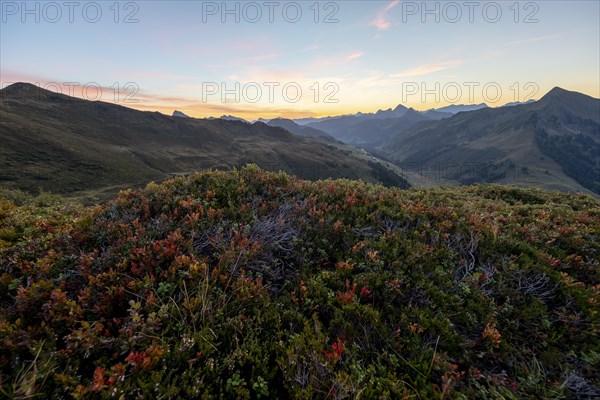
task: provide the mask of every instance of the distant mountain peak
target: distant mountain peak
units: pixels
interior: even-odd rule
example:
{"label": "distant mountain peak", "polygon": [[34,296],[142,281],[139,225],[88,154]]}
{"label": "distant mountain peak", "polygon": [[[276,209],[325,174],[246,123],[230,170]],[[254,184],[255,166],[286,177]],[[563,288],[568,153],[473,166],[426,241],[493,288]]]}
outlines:
{"label": "distant mountain peak", "polygon": [[58,91],[50,90],[44,87],[35,84],[24,82],[16,82],[0,90],[0,97],[3,99],[10,99],[24,101],[35,101],[52,99],[51,100],[64,102],[67,101],[88,101],[75,97],[73,97],[62,92],[60,85],[47,85],[45,86]]}
{"label": "distant mountain peak", "polygon": [[578,92],[566,90],[559,87],[556,87],[551,90],[539,100],[529,106],[539,109],[544,109],[550,111],[554,111],[558,110],[562,113],[568,112],[582,118],[589,119],[600,124],[600,99],[595,98],[585,94]]}
{"label": "distant mountain peak", "polygon": [[17,82],[7,86],[2,89],[4,91],[29,90],[44,90],[33,84],[25,82]]}
{"label": "distant mountain peak", "polygon": [[54,92],[52,92],[39,86],[30,83],[22,82],[18,82],[7,86],[2,89],[1,91],[4,96],[15,95],[28,95],[34,94],[39,97],[44,95],[57,94]]}
{"label": "distant mountain peak", "polygon": [[405,113],[403,114],[406,115],[414,114],[419,115],[425,115],[411,107],[409,108],[407,108]]}
{"label": "distant mountain peak", "polygon": [[535,102],[538,100],[532,99],[522,102],[517,101],[515,102],[510,102],[505,104],[499,107],[507,107],[523,105],[530,104]]}
{"label": "distant mountain peak", "polygon": [[242,118],[231,115],[224,115],[219,118],[219,119],[231,121],[237,121],[244,122],[248,123],[248,121]]}
{"label": "distant mountain peak", "polygon": [[576,93],[571,91],[570,91],[557,86],[556,86],[550,90],[546,95],[555,95],[559,94]]}
{"label": "distant mountain peak", "polygon": [[182,112],[177,110],[175,110],[172,115],[173,117],[188,118],[189,118],[189,116]]}
{"label": "distant mountain peak", "polygon": [[287,118],[281,117],[277,117],[279,118],[276,118],[269,121],[278,122],[288,122],[292,123],[296,125],[298,125],[297,123],[292,120]]}
{"label": "distant mountain peak", "polygon": [[552,89],[541,98],[540,101],[543,102],[550,100],[557,99],[564,99],[568,97],[579,96],[584,96],[583,94],[576,92],[571,91],[561,88],[557,86]]}
{"label": "distant mountain peak", "polygon": [[455,114],[459,112],[473,111],[484,108],[488,108],[488,105],[485,103],[480,103],[478,104],[453,104],[443,107],[435,109],[433,110],[440,112],[446,112],[450,113]]}
{"label": "distant mountain peak", "polygon": [[[546,105],[555,104],[569,109],[576,108],[580,102],[586,102],[589,100],[594,98],[582,93],[571,91],[558,87],[554,87],[539,100],[540,105]],[[599,99],[595,99],[596,101]]]}
{"label": "distant mountain peak", "polygon": [[307,137],[324,138],[328,140],[333,140],[333,138],[324,131],[307,126],[299,125],[293,120],[285,118],[279,117],[266,123],[271,126],[282,128],[295,135]]}

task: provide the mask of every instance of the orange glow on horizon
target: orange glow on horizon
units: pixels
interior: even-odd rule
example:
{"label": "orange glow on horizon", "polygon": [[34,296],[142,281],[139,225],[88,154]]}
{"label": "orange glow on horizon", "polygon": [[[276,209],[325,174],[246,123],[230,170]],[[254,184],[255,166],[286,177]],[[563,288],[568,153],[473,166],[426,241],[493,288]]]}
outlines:
{"label": "orange glow on horizon", "polygon": [[[158,95],[151,93],[139,93],[129,101],[125,98],[132,92],[124,91],[122,87],[118,93],[114,88],[99,87],[91,87],[86,91],[80,86],[71,87],[48,81],[35,80],[20,80],[49,90],[87,100],[98,100],[142,111],[157,112],[171,116],[176,109],[191,117],[197,118],[218,117],[225,115],[230,115],[252,121],[262,118],[271,119],[280,117],[292,119],[305,118],[317,118],[361,113],[374,113],[380,110],[392,109],[400,104],[418,111],[423,111],[455,104],[476,104],[484,102],[491,107],[497,107],[515,101],[508,95],[504,96],[496,103],[487,102],[480,97],[471,102],[461,101],[452,103],[441,101],[420,102],[410,98],[404,104],[401,98],[387,100],[374,96],[363,96],[359,99],[351,98],[344,104],[302,103],[294,104],[288,103],[270,104],[266,106],[261,104],[208,102],[204,103],[197,99],[190,99],[170,94]],[[580,92],[596,98],[600,97],[600,89],[580,82],[569,85],[548,85],[544,87],[540,87],[534,98],[539,99],[555,86],[560,86],[567,90]],[[0,87],[4,89],[11,82],[3,81]]]}

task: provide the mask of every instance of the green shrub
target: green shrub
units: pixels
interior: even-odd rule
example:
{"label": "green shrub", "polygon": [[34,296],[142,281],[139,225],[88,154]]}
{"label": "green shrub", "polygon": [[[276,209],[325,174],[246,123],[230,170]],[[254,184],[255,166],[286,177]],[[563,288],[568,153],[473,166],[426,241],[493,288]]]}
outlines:
{"label": "green shrub", "polygon": [[422,190],[389,189],[347,180],[308,182],[250,167],[230,172],[207,171],[149,186],[145,190],[121,192],[116,199],[98,207],[85,209],[49,196],[17,203],[3,199],[0,223],[0,382],[3,395],[13,399],[24,396],[90,398],[474,398],[585,398],[599,394],[600,204],[595,198],[496,185]]}

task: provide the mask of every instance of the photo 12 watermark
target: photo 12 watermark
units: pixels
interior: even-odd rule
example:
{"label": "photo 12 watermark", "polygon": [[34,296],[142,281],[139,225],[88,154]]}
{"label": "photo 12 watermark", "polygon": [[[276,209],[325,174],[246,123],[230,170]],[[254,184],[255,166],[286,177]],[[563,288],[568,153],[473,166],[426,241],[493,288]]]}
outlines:
{"label": "photo 12 watermark", "polygon": [[0,20],[4,23],[16,22],[21,23],[78,23],[82,22],[87,23],[112,22],[118,24],[134,24],[139,22],[138,16],[140,8],[139,2],[128,1],[124,2],[105,1],[95,2],[65,1],[61,2],[49,1],[0,1]]}
{"label": "photo 12 watermark", "polygon": [[423,23],[458,23],[463,22],[472,23],[483,22],[495,24],[504,21],[511,21],[516,24],[521,23],[528,24],[539,23],[540,2],[524,1],[503,1],[499,2],[489,1],[465,1],[461,2],[453,1],[401,1],[400,5],[401,19],[402,23],[418,22]]}
{"label": "photo 12 watermark", "polygon": [[0,101],[5,101],[11,99],[19,99],[20,101],[35,100],[41,100],[49,91],[61,95],[65,95],[73,99],[77,98],[92,101],[102,101],[111,102],[117,104],[137,104],[140,100],[137,96],[140,90],[139,85],[135,82],[124,82],[126,83],[113,82],[109,85],[102,85],[96,82],[89,82],[85,83],[75,82],[54,82],[36,83],[25,85],[21,85],[16,82],[1,82],[0,89],[6,89],[15,84],[18,85],[15,94],[12,90],[9,96],[4,90],[0,94]]}
{"label": "photo 12 watermark", "polygon": [[410,102],[431,103],[448,103],[452,104],[471,103],[479,101],[483,101],[488,104],[498,104],[508,99],[511,102],[526,102],[534,99],[539,92],[539,85],[535,82],[527,82],[523,83],[517,82],[504,86],[497,82],[490,81],[488,82],[402,82],[401,87],[401,100],[403,104]]}
{"label": "photo 12 watermark", "polygon": [[261,102],[276,103],[282,102],[287,103],[294,104],[299,102],[303,99],[310,102],[328,104],[336,104],[340,102],[337,96],[340,90],[339,85],[334,82],[324,82],[326,83],[315,82],[309,85],[291,81],[292,82],[249,82],[245,83],[237,82],[203,82],[201,86],[201,103],[218,102],[230,104],[249,103],[253,104]]}
{"label": "photo 12 watermark", "polygon": [[438,163],[434,162],[405,162],[397,165],[403,174],[409,173],[413,177],[416,175],[421,177],[421,182],[429,182],[439,184],[445,184],[451,181],[455,181],[467,185],[486,182],[496,182],[500,180],[509,183],[526,183],[527,181],[534,180],[542,174],[548,174],[547,170],[543,168],[535,162],[515,163],[509,160],[491,160],[487,162],[471,161]]}
{"label": "photo 12 watermark", "polygon": [[[8,160],[0,153],[0,181],[11,182],[28,181],[35,180],[40,184],[40,188],[47,190],[56,186],[75,185],[86,187],[89,180],[104,181],[109,181],[115,184],[129,184],[143,180],[144,171],[140,165],[110,161],[99,161],[111,158],[107,155],[101,154],[94,160],[88,160],[83,166],[75,162],[57,161],[53,162],[39,161],[19,162],[15,168],[14,160]],[[289,173],[304,179],[318,179],[327,174],[330,168],[326,163],[310,163],[287,160],[285,170]],[[249,162],[238,161],[211,156],[210,159],[199,160],[194,169],[186,173],[179,172],[167,173],[166,176],[172,177],[190,174],[196,171],[211,169],[218,170],[230,170],[243,167]],[[261,169],[273,172],[278,172],[282,170],[281,161],[264,159],[257,163]],[[236,151],[232,147],[232,153]]]}
{"label": "photo 12 watermark", "polygon": [[333,24],[339,22],[338,16],[340,10],[340,6],[338,2],[326,1],[327,2],[309,1],[265,1],[261,2],[249,1],[203,1],[201,5],[202,11],[202,23],[212,22],[229,23],[268,23],[285,22],[294,24],[303,21],[310,21],[316,24]]}

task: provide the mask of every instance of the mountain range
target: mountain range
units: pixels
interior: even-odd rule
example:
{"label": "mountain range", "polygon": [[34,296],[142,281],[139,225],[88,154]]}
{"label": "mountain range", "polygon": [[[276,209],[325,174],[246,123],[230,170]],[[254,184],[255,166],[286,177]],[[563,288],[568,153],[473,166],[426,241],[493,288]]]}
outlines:
{"label": "mountain range", "polygon": [[465,104],[455,105],[451,105],[443,107],[436,109],[432,109],[435,111],[453,114],[455,114],[459,112],[463,112],[472,111],[489,107],[484,103],[479,103],[481,104],[463,105]]}
{"label": "mountain range", "polygon": [[400,105],[393,109],[381,110],[374,113],[360,113],[316,119],[294,120],[299,124],[325,132],[340,141],[364,149],[395,164],[408,176],[418,176],[421,181],[430,184],[466,184],[495,182],[587,193],[600,194],[600,100],[556,87],[538,101],[514,102],[493,108],[484,104],[453,105],[425,111],[417,111]]}
{"label": "mountain range", "polygon": [[486,182],[510,183],[569,191],[582,191],[600,194],[600,100],[575,92],[569,91],[556,87],[537,102],[498,108],[484,108],[468,112],[462,112],[443,120],[422,122],[394,135],[377,149],[380,153],[401,167],[436,174],[444,178],[463,184]]}
{"label": "mountain range", "polygon": [[[313,123],[317,123],[332,120],[340,120],[344,121],[355,117],[356,121],[370,119],[381,119],[401,117],[408,109],[405,105],[400,104],[393,109],[389,108],[385,110],[381,109],[373,113],[368,113],[358,112],[354,114],[347,114],[334,116],[298,118],[292,120],[295,124],[304,126]],[[431,119],[436,120],[450,117],[459,112],[472,111],[483,108],[490,107],[484,103],[479,104],[454,104],[438,108],[434,108],[423,111],[414,111]],[[223,115],[221,119],[237,120],[254,123],[259,122],[268,123],[272,119],[259,118],[253,121],[248,121],[239,117],[228,115]],[[532,99],[524,102],[510,102],[496,108],[506,107],[531,103],[537,101]],[[178,111],[174,112],[176,113],[186,115]],[[208,119],[217,119],[214,117],[208,117]],[[282,119],[281,116],[276,119]]]}
{"label": "mountain range", "polygon": [[156,112],[144,112],[104,102],[83,100],[44,90],[31,84],[17,83],[0,90],[0,186],[35,192],[39,189],[94,198],[107,197],[117,190],[205,168],[228,169],[254,163],[267,170],[277,171],[282,170],[306,179],[349,178],[406,187],[406,181],[391,170],[367,157],[357,157],[352,149],[339,143],[331,144],[316,139],[294,135],[281,128],[262,124],[251,124],[234,120],[218,119],[213,120],[167,116]]}
{"label": "mountain range", "polygon": [[0,91],[0,185],[30,191],[41,189],[83,195],[101,196],[103,192],[109,194],[119,189],[205,168],[231,168],[254,162],[266,170],[283,170],[303,178],[313,179],[345,177],[403,187],[414,185],[449,184],[453,185],[497,182],[600,195],[600,100],[556,87],[539,100],[493,108],[483,104],[446,107],[419,112],[402,105],[373,113],[361,113],[316,119],[312,118],[295,120],[280,118],[250,122],[234,116],[200,119],[176,111],[172,116],[135,110],[108,103],[82,100],[50,92],[28,84],[14,84]]}
{"label": "mountain range", "polygon": [[335,139],[324,131],[307,126],[300,125],[292,120],[283,118],[276,118],[265,123],[270,126],[279,127],[284,129],[296,135],[315,138],[320,138],[329,141],[335,141]]}
{"label": "mountain range", "polygon": [[[336,139],[349,144],[370,150],[377,148],[393,136],[402,132],[423,121],[447,119],[460,112],[467,112],[489,107],[484,103],[480,104],[467,104],[451,105],[435,109],[431,109],[424,111],[418,111],[401,105],[385,110],[379,110],[374,113],[360,113],[337,116],[331,116],[317,119],[313,118],[293,120],[296,124],[308,126],[325,132]],[[524,103],[510,103],[504,106],[518,105]]]}
{"label": "mountain range", "polygon": [[506,183],[575,192],[580,191],[600,195],[600,108],[598,99],[556,87],[538,101],[514,102],[493,108],[484,104],[453,105],[425,111],[417,111],[400,105],[393,109],[381,110],[374,113],[359,113],[346,115],[295,120],[296,123],[325,132],[337,140],[364,149],[395,164],[408,176],[418,176],[429,184],[466,184],[492,182]]}
{"label": "mountain range", "polygon": [[428,121],[432,119],[418,112],[411,108],[403,111],[398,117],[376,118],[370,117],[355,121],[356,117],[345,117],[346,121],[330,120],[319,123],[312,123],[306,126],[313,127],[320,127],[325,130],[337,139],[347,143],[367,149],[374,149],[396,134],[405,131],[421,121]]}

